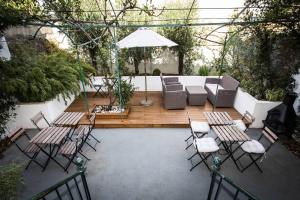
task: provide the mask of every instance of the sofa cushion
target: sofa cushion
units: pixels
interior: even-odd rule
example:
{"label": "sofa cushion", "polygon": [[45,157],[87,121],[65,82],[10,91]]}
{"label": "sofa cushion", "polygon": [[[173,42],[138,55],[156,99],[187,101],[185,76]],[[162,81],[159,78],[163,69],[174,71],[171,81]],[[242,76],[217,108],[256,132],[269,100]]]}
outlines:
{"label": "sofa cushion", "polygon": [[[218,84],[206,84],[206,86],[215,96],[216,94],[216,89]],[[223,89],[224,89],[220,84],[218,87],[218,90]]]}

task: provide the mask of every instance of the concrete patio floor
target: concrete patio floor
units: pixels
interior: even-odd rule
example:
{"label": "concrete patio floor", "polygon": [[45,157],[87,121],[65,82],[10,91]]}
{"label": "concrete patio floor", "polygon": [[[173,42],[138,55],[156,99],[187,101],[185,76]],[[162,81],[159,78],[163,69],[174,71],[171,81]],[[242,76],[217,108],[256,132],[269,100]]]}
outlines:
{"label": "concrete patio floor", "polygon": [[[211,178],[210,173],[204,165],[200,165],[190,172],[191,163],[186,159],[194,153],[193,147],[185,151],[186,144],[184,140],[190,133],[190,129],[180,128],[153,128],[133,129],[128,128],[124,129],[94,129],[93,134],[103,142],[97,146],[97,153],[86,146],[84,149],[85,154],[92,159],[87,165],[87,179],[91,194],[93,199],[102,199],[106,200],[117,199],[127,200],[138,199],[170,199],[175,200],[192,199],[206,199]],[[299,199],[300,171],[300,159],[295,156],[279,143],[277,143],[271,148],[262,164],[263,172],[262,174],[253,166],[243,173],[238,171],[231,160],[226,161],[222,166],[221,173],[233,180],[236,183],[261,199],[283,200],[284,199]],[[33,163],[28,170],[24,171],[24,185],[20,199],[26,199],[50,186],[75,172],[75,167],[73,166],[69,174],[64,173],[55,163],[51,162],[45,172],[41,172],[40,168]],[[21,162],[27,159],[13,146],[5,152],[5,157],[0,160],[0,165],[13,161]],[[248,132],[251,137],[257,137],[259,130],[251,129]],[[222,192],[219,199],[228,199]],[[193,161],[196,162],[197,158]]]}

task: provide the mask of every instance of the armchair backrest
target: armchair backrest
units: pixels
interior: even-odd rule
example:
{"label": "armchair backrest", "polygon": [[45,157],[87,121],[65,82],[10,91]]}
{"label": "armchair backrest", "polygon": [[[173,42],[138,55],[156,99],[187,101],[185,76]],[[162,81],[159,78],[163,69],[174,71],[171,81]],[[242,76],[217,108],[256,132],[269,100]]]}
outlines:
{"label": "armchair backrest", "polygon": [[163,85],[164,87],[165,92],[172,91],[182,91],[183,89],[183,85],[181,84],[176,84],[174,85]]}
{"label": "armchair backrest", "polygon": [[165,84],[172,83],[178,83],[179,81],[178,77],[163,77],[162,80],[163,80]]}
{"label": "armchair backrest", "polygon": [[237,90],[238,87],[240,83],[235,79],[228,75],[224,75],[221,80],[221,83],[220,83],[223,88],[226,89],[233,90]]}

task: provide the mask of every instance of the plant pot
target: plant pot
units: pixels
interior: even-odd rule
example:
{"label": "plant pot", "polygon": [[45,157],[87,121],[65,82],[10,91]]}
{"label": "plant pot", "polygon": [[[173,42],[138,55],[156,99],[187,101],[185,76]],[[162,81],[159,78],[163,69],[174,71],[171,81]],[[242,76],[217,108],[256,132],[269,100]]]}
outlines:
{"label": "plant pot", "polygon": [[129,114],[130,108],[128,107],[125,108],[124,111],[120,112],[112,112],[108,111],[104,112],[97,112],[97,107],[101,106],[102,107],[107,107],[107,105],[94,105],[92,108],[90,114],[91,112],[96,114],[96,119],[125,119],[127,118]]}

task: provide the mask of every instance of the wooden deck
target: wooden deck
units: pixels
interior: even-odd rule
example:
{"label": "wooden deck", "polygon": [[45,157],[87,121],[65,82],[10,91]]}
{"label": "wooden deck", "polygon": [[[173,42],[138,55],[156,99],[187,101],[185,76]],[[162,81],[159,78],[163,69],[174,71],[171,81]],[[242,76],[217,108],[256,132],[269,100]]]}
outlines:
{"label": "wooden deck", "polygon": [[[190,116],[192,120],[207,121],[203,113],[203,112],[207,112],[212,111],[212,106],[207,100],[205,106],[188,106],[183,110],[166,110],[163,106],[162,98],[160,92],[148,92],[149,99],[153,100],[154,104],[149,107],[144,107],[139,105],[139,103],[144,97],[144,92],[135,92],[134,96],[130,102],[130,111],[129,115],[127,119],[96,119],[96,128],[131,128],[154,127],[184,128],[188,126],[188,116]],[[80,96],[65,110],[71,112],[85,112],[83,100]],[[93,98],[92,94],[88,94],[89,108],[96,104],[101,105],[106,105],[109,100],[101,97]],[[233,108],[218,108],[214,111],[224,111],[228,112],[232,119],[238,119],[242,116]],[[87,124],[88,122],[87,118],[83,117],[80,122],[80,124]]]}

